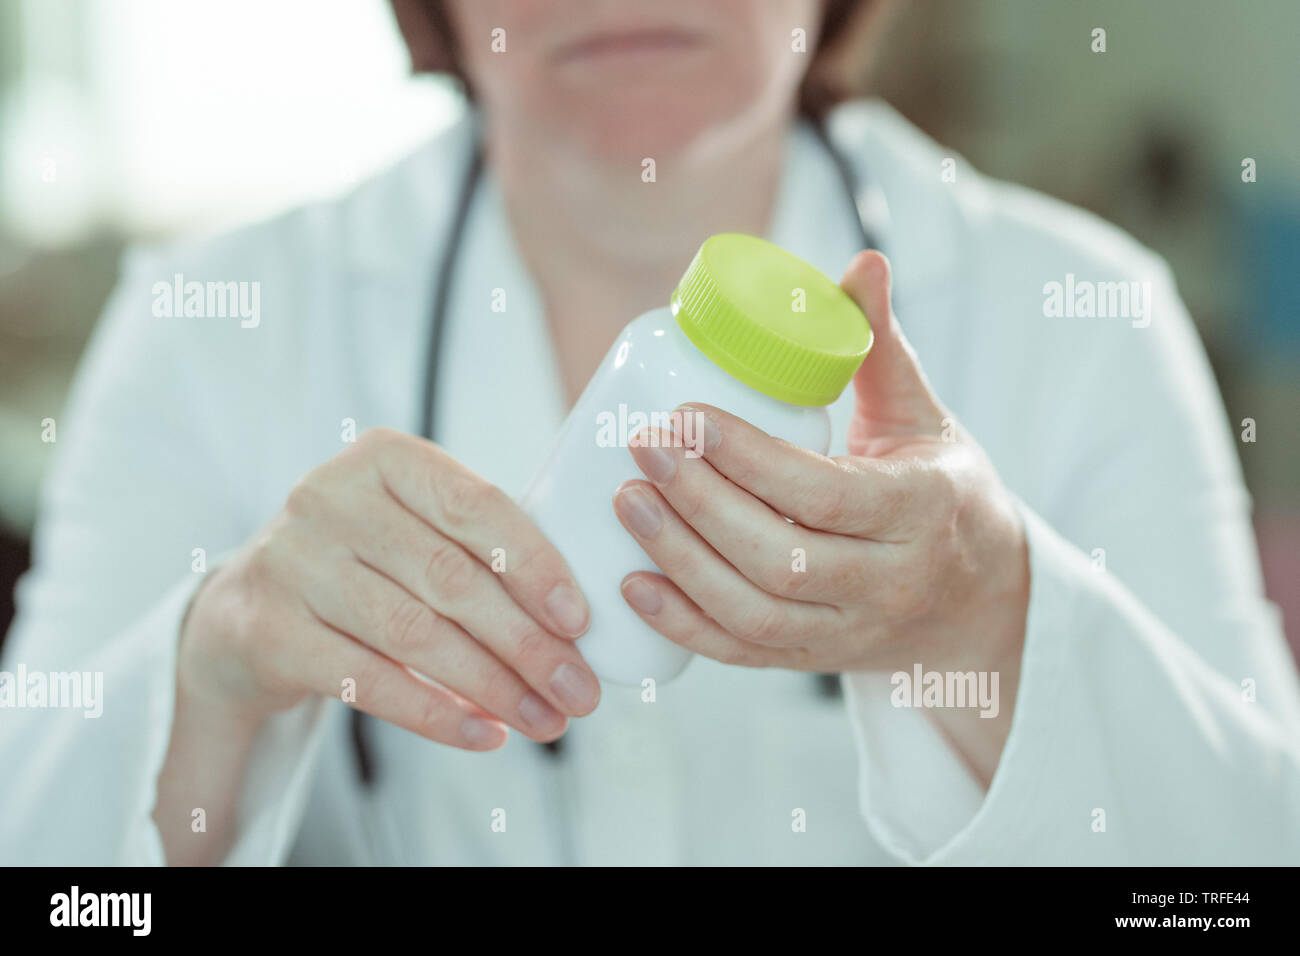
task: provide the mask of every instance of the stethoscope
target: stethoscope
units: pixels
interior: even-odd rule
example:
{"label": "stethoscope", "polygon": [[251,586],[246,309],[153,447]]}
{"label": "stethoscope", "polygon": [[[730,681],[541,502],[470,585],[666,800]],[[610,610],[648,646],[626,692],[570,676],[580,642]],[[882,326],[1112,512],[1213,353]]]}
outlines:
{"label": "stethoscope", "polygon": [[[448,306],[473,201],[485,167],[485,157],[481,141],[477,137],[460,181],[457,201],[435,272],[422,394],[420,435],[433,441],[437,371]],[[880,249],[869,223],[887,224],[887,207],[880,189],[863,190],[850,162],[833,143],[823,122],[814,120],[809,124],[815,136],[832,161],[844,194],[853,210],[853,220],[859,230],[860,249]],[[377,780],[377,770],[365,713],[355,709],[350,712],[350,729],[358,776],[364,788],[373,788]],[[834,698],[840,695],[839,674],[815,674],[818,692],[825,697]],[[563,750],[558,741],[540,745],[553,757],[558,758]]]}

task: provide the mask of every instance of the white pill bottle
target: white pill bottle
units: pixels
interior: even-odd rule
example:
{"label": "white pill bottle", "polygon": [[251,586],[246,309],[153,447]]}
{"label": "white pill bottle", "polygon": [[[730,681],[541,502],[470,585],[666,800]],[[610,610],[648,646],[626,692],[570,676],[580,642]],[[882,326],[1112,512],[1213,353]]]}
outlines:
{"label": "white pill bottle", "polygon": [[[693,654],[654,631],[624,601],[620,587],[625,575],[638,570],[658,570],[613,513],[612,497],[623,481],[644,477],[631,456],[628,443],[642,427],[670,427],[669,413],[685,401],[713,405],[791,443],[825,454],[831,438],[827,406],[841,394],[871,347],[872,332],[864,315],[838,285],[811,265],[758,237],[722,233],[704,241],[666,307],[641,315],[624,328],[568,417],[547,462],[534,477],[520,504],[569,563],[591,607],[591,626],[577,646],[599,678],[633,686],[649,679],[662,683],[679,675]],[[688,455],[700,445],[689,415],[671,421]]]}

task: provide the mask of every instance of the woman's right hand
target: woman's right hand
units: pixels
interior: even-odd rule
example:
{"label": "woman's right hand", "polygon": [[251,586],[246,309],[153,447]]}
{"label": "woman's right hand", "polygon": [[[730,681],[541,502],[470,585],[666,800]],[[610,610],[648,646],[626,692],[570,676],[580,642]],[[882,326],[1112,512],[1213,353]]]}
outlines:
{"label": "woman's right hand", "polygon": [[[298,481],[281,512],[203,585],[190,607],[181,635],[178,683],[188,698],[256,723],[314,694],[341,697],[367,713],[433,740],[468,750],[493,750],[506,742],[506,724],[539,741],[553,740],[564,732],[568,717],[591,713],[599,700],[599,684],[572,642],[588,627],[589,609],[563,559],[514,501],[427,441],[390,430],[369,430],[352,446]],[[437,682],[438,686],[413,676],[407,668]]]}

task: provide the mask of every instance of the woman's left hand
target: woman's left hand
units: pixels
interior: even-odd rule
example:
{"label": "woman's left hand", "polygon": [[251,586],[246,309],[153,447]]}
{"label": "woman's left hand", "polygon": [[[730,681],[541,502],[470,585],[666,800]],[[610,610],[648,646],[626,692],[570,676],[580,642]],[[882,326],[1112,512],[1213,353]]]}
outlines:
{"label": "woman's left hand", "polygon": [[872,322],[876,342],[854,379],[856,403],[844,457],[830,458],[796,447],[712,406],[683,405],[681,412],[703,415],[702,457],[691,456],[670,433],[641,436],[631,452],[649,481],[627,481],[615,495],[616,514],[664,574],[637,571],[623,580],[624,599],[659,633],[695,652],[727,663],[818,671],[925,669],[944,671],[1002,671],[1001,691],[1014,693],[1030,589],[1027,546],[1016,506],[986,456],[933,394],[891,311],[888,262],[877,252],[855,256],[841,284]]}

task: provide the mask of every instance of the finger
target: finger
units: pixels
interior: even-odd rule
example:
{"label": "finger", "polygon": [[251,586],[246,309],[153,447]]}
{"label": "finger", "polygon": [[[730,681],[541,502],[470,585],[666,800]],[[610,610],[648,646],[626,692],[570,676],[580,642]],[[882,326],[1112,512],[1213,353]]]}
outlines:
{"label": "finger", "polygon": [[430,442],[395,432],[380,432],[375,459],[387,490],[396,500],[434,528],[461,545],[479,561],[491,565],[495,556],[506,564],[501,579],[506,590],[531,617],[557,634],[576,639],[589,627],[589,607],[565,561],[516,503],[497,487],[483,480]]}
{"label": "finger", "polygon": [[707,460],[690,454],[665,431],[646,430],[631,445],[631,453],[646,477],[652,481],[676,514],[745,577],[771,595],[811,602],[831,602],[848,597],[862,599],[869,555],[862,552],[876,545],[839,534],[829,534],[790,522],[763,501],[717,472]]}
{"label": "finger", "polygon": [[339,698],[350,680],[357,696],[351,705],[380,719],[440,743],[472,751],[488,751],[500,748],[509,737],[506,728],[481,710],[458,699],[450,691],[420,680],[401,666],[320,622],[313,622],[309,627],[307,652],[299,655],[295,670],[302,683],[320,696]]}
{"label": "finger", "polygon": [[805,654],[802,648],[785,648],[769,647],[745,641],[729,633],[712,619],[673,582],[664,576],[650,572],[635,572],[624,579],[621,590],[625,601],[645,622],[659,633],[688,650],[728,664],[750,667],[796,667]]}
{"label": "finger", "polygon": [[619,487],[613,502],[617,516],[655,564],[685,592],[701,609],[734,636],[751,643],[775,646],[797,642],[811,633],[834,612],[825,606],[782,600],[762,590],[724,560],[703,539],[672,510],[653,486],[643,481],[630,481]]}
{"label": "finger", "polygon": [[905,337],[891,307],[891,270],[887,259],[878,250],[858,253],[850,263],[841,281],[841,286],[858,305],[867,317],[873,331],[873,345],[853,378],[856,400],[856,415],[871,423],[877,433],[938,435],[946,413],[924,375],[914,350]]}
{"label": "finger", "polygon": [[346,514],[340,511],[335,518],[339,525],[356,524],[363,514],[367,530],[347,526],[346,533],[359,560],[381,572],[444,617],[455,622],[523,678],[552,706],[571,717],[591,713],[599,701],[599,683],[571,640],[559,638],[532,619],[503,588],[501,578],[471,556],[460,545],[414,517],[386,495],[376,493],[363,500],[365,505]]}
{"label": "finger", "polygon": [[903,528],[920,485],[928,480],[923,467],[907,461],[863,458],[830,458],[773,437],[742,419],[709,405],[690,403],[678,410],[687,416],[697,415],[705,437],[699,444],[704,458],[717,472],[762,501],[778,513],[812,529],[891,542]]}
{"label": "finger", "polygon": [[355,560],[341,560],[330,577],[331,585],[307,597],[312,611],[326,623],[389,658],[439,682],[531,738],[542,741],[554,740],[564,732],[567,718],[543,699],[518,675],[454,622],[447,619],[385,576]]}

